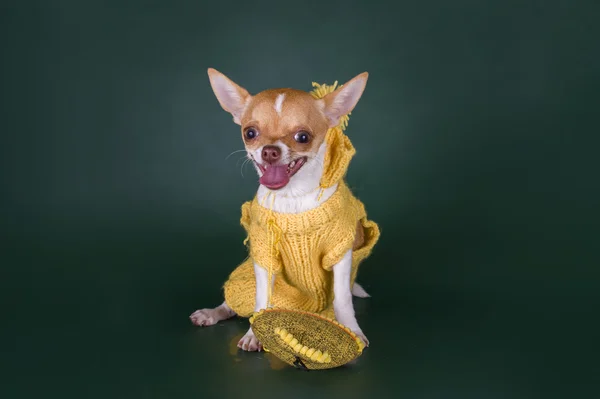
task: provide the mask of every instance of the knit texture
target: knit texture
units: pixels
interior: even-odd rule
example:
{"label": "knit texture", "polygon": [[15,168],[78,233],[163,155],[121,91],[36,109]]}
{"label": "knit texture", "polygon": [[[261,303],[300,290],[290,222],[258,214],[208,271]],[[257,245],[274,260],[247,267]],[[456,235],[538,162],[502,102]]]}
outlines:
{"label": "knit texture", "polygon": [[[240,316],[249,317],[254,310],[256,289],[253,260],[262,267],[272,267],[276,277],[273,290],[272,303],[275,307],[318,313],[333,319],[333,276],[331,270],[353,246],[358,221],[364,230],[364,244],[353,251],[352,262],[351,285],[355,281],[359,265],[371,252],[380,235],[378,225],[368,220],[363,204],[352,193],[344,182],[340,181],[335,193],[317,208],[299,214],[287,214],[272,212],[255,198],[242,206],[241,224],[248,233],[250,257],[233,271],[224,286],[226,303]],[[274,256],[269,240],[270,232],[268,226],[271,217],[281,231],[278,256]]]}
{"label": "knit texture", "polygon": [[323,163],[324,171],[320,181],[320,188],[327,188],[332,186],[343,179],[346,173],[351,160],[356,151],[348,137],[345,135],[340,127],[329,129],[325,139],[327,149]]}
{"label": "knit texture", "polygon": [[348,328],[332,320],[310,313],[278,309],[274,308],[261,311],[249,319],[253,329],[265,349],[290,365],[311,370],[335,368],[347,363],[360,356],[365,344]]}

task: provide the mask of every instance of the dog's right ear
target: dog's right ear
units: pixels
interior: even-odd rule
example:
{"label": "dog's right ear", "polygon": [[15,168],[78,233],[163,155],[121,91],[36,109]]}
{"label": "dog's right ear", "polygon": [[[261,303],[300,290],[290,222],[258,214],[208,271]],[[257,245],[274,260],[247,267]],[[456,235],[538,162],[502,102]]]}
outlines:
{"label": "dog's right ear", "polygon": [[234,122],[239,125],[241,124],[241,118],[246,107],[252,97],[247,90],[233,82],[223,74],[213,68],[209,68],[208,73],[211,86],[220,104],[224,110],[232,114]]}
{"label": "dog's right ear", "polygon": [[357,104],[362,95],[366,85],[369,73],[365,72],[355,77],[333,92],[326,95],[322,100],[324,104],[324,112],[329,122],[329,127],[337,126],[341,117],[350,113]]}

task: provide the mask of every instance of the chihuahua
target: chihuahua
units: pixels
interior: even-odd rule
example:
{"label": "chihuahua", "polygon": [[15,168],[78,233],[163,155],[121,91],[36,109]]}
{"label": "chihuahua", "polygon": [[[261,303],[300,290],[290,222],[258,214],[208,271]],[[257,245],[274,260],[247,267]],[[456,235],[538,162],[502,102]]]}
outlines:
{"label": "chihuahua", "polygon": [[[252,95],[246,90],[215,69],[209,68],[208,73],[211,86],[218,101],[223,109],[231,114],[235,123],[241,126],[242,137],[248,158],[253,164],[259,177],[259,185],[256,197],[260,202],[275,190],[277,194],[277,201],[272,204],[274,212],[294,214],[305,212],[318,207],[330,198],[336,191],[338,184],[325,188],[318,197],[314,195],[319,186],[324,167],[324,160],[327,147],[325,140],[327,130],[338,125],[341,119],[352,111],[363,94],[369,73],[362,73],[319,100],[306,91],[291,89],[271,89]],[[369,342],[356,320],[352,296],[364,298],[369,296],[359,284],[349,285],[352,265],[352,251],[348,251],[340,261],[332,267],[333,279],[333,308],[336,320],[348,327],[368,346]],[[237,314],[224,302],[215,308],[200,309],[190,315],[191,322],[198,326],[210,326]],[[255,308],[256,313],[267,307],[267,294],[269,286],[275,280],[269,281],[267,270],[254,262],[254,272],[256,281]],[[262,346],[250,328],[238,343],[238,347],[246,351],[262,351]],[[359,222],[356,233],[356,241],[363,240],[364,232]]]}

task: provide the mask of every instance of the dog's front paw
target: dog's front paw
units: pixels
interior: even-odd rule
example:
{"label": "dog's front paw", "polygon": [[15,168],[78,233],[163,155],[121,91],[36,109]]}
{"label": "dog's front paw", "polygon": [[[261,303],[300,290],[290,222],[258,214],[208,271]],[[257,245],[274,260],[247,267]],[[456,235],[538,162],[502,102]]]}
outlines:
{"label": "dog's front paw", "polygon": [[258,340],[251,328],[239,341],[237,347],[245,351],[262,351],[263,349],[262,344]]}
{"label": "dog's front paw", "polygon": [[203,326],[211,326],[215,324],[220,320],[218,316],[218,312],[214,309],[202,309],[196,311],[190,315],[190,319],[194,325],[205,327]]}
{"label": "dog's front paw", "polygon": [[369,341],[365,335],[362,331],[363,330],[358,329],[353,331],[363,342],[366,348],[367,347],[369,346]]}

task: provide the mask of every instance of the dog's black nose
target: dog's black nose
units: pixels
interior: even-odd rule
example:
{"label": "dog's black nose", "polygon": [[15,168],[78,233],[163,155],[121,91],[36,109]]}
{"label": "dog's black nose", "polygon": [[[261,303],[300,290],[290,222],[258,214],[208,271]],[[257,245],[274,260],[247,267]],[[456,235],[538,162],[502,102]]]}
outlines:
{"label": "dog's black nose", "polygon": [[263,161],[269,164],[272,164],[278,162],[281,156],[281,149],[277,146],[272,145],[268,145],[264,147],[263,148],[262,153],[262,157]]}

